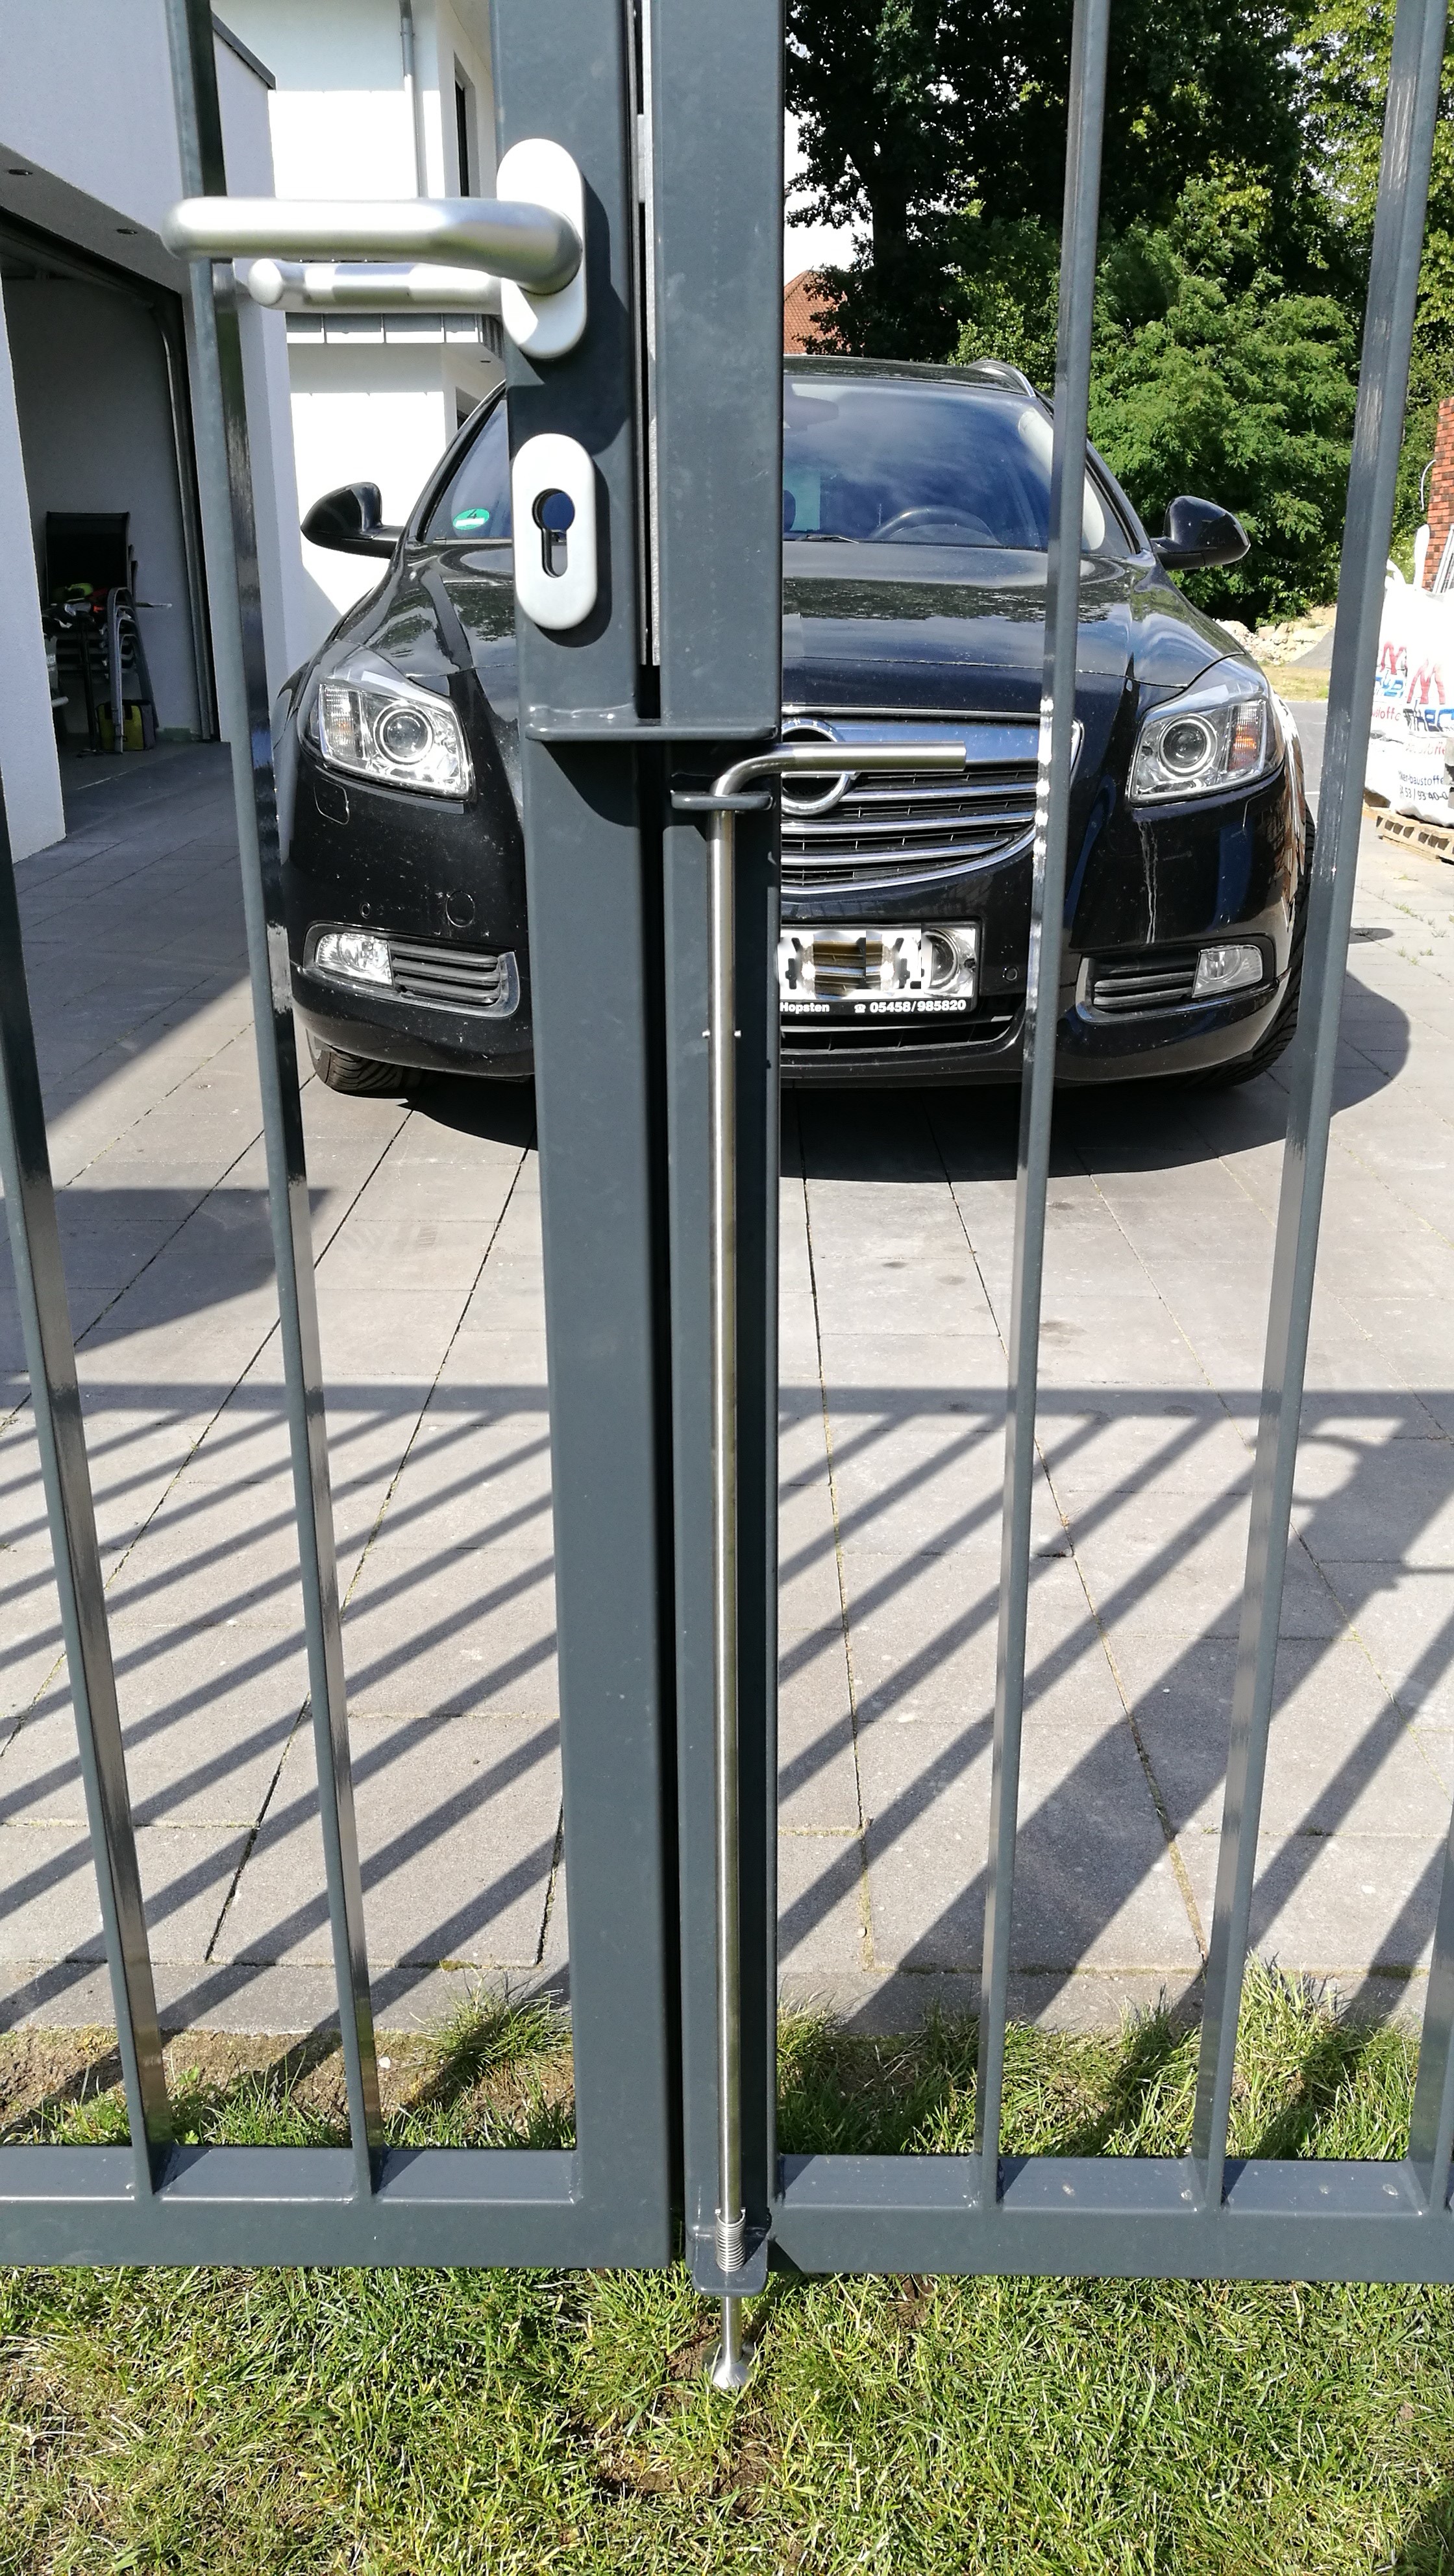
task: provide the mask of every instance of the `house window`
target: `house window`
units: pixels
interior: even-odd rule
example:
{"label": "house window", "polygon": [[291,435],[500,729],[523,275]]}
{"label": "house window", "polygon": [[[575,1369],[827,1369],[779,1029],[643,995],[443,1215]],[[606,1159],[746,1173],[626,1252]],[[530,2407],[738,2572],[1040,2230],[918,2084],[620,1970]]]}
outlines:
{"label": "house window", "polygon": [[467,196],[474,194],[474,176],[470,144],[470,101],[469,88],[456,67],[454,90],[455,100],[459,185],[460,195]]}

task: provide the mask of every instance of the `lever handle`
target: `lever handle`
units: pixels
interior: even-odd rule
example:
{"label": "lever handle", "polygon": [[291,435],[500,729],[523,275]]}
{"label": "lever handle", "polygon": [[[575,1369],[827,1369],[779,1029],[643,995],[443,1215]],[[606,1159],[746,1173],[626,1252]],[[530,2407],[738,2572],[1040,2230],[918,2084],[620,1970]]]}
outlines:
{"label": "lever handle", "polygon": [[183,257],[431,258],[509,278],[538,294],[559,292],[577,275],[584,252],[579,234],[566,218],[542,205],[495,199],[404,200],[385,202],[222,197],[185,199],[166,214],[160,227],[167,246]]}
{"label": "lever handle", "polygon": [[280,260],[440,262],[456,282],[436,294],[441,310],[472,301],[469,273],[478,277],[477,309],[488,309],[494,293],[510,338],[536,360],[561,356],[578,344],[587,320],[584,187],[579,168],[564,148],[544,138],[528,138],[507,150],[496,173],[497,197],[377,202],[224,197],[184,199],[165,215],[160,230],[169,248],[187,260],[253,258],[265,263],[255,300],[277,305],[300,293],[304,302],[389,310],[424,301],[425,289],[400,268],[381,270],[375,282],[365,268],[334,270],[332,281],[288,274],[274,264]]}
{"label": "lever handle", "polygon": [[252,260],[245,279],[246,291],[253,301],[265,307],[304,310],[385,312],[426,310],[433,312],[460,310],[499,313],[502,293],[501,280],[479,269],[422,262],[399,263],[322,261],[308,262],[279,261],[271,256]]}

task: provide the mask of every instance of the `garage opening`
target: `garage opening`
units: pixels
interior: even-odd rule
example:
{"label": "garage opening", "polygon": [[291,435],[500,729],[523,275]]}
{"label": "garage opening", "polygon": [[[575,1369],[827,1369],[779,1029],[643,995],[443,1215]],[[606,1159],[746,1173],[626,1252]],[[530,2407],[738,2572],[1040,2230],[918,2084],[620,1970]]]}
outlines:
{"label": "garage opening", "polygon": [[0,267],[59,751],[68,785],[118,760],[116,697],[121,700],[121,756],[153,760],[175,746],[217,737],[189,412],[182,308],[177,296],[8,217],[0,223]]}

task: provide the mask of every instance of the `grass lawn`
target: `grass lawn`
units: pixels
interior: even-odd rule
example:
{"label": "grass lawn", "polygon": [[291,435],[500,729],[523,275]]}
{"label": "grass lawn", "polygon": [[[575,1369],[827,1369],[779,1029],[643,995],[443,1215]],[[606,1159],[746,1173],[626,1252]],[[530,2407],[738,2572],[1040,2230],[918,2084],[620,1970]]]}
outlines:
{"label": "grass lawn", "polygon": [[1327,701],[1330,676],[1330,669],[1304,670],[1295,664],[1262,665],[1274,691],[1286,701]]}
{"label": "grass lawn", "polygon": [[[370,2272],[15,2272],[0,2275],[0,2571],[206,2571],[206,2576],[435,2576],[435,2571],[893,2571],[893,2576],[1152,2576],[1454,2574],[1454,2297],[1444,2289],[776,2278],[753,2311],[759,2365],[742,2399],[715,2396],[700,2375],[714,2320],[682,2276]],[[1236,2152],[1387,2157],[1403,2150],[1415,2053],[1406,2035],[1340,2019],[1294,1988],[1259,1973],[1244,2018]],[[973,2029],[939,2022],[909,2040],[866,2040],[802,2018],[783,2028],[782,2145],[958,2149],[973,2132]],[[1011,2033],[1007,2145],[1079,2153],[1179,2152],[1188,2141],[1195,2041],[1169,2021],[1151,2018],[1108,2040]],[[433,2042],[388,2042],[389,2129],[397,2140],[557,2143],[570,2137],[569,2035],[539,2011],[476,2013]],[[322,2140],[339,2134],[337,2060],[316,2050],[191,2038],[170,2052],[179,2127],[188,2138]],[[0,2135],[91,2140],[125,2134],[101,2042],[19,2035],[0,2044]]]}

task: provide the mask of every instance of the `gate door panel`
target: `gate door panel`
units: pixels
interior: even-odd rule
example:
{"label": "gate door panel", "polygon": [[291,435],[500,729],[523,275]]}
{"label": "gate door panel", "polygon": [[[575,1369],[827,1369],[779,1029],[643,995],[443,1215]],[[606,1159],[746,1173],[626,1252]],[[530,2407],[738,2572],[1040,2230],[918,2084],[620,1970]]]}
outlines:
{"label": "gate door panel", "polygon": [[[1018,1818],[1042,1270],[1065,889],[1080,577],[1081,464],[1088,405],[1109,0],[1076,0],[1060,290],[1048,584],[1009,1351],[1001,1574],[974,2154],[960,2156],[800,2156],[781,2158],[772,2174],[770,2246],[775,2257],[808,2270],[1446,2280],[1454,2276],[1450,2134],[1454,2134],[1454,1868],[1446,1860],[1409,2153],[1401,2163],[1237,2160],[1228,2158],[1228,2131],[1360,816],[1361,791],[1444,36],[1445,0],[1398,0],[1340,589],[1299,1031],[1289,1058],[1289,1105],[1191,2154],[1181,2159],[1016,2157],[1002,2153],[1002,2096]],[[743,1838],[742,1885],[745,1911],[774,1913],[772,1883],[759,1889],[755,1832]]]}
{"label": "gate door panel", "polygon": [[[643,536],[643,452],[632,27],[615,0],[504,1],[495,35],[501,144],[546,142],[528,161],[527,184],[552,189],[567,154],[584,181],[565,236],[558,207],[488,209],[519,276],[550,289],[537,272],[584,237],[570,333],[544,320],[517,285],[514,322],[536,355],[511,344],[509,405],[516,470],[537,438],[571,443],[584,461],[582,520],[594,515],[596,602],[560,635],[521,614],[522,760],[534,974],[578,2146],[573,2151],[389,2150],[383,2141],[345,1702],[312,1250],[262,634],[237,290],[231,266],[192,265],[200,451],[225,729],[232,742],[289,1415],[315,1742],[352,2143],[347,2149],[176,2148],[172,2144],[10,866],[0,867],[0,1040],[3,1040],[6,1181],[134,2145],[0,2150],[0,2255],[9,2260],[661,2264],[676,2243],[675,1882],[667,1874],[672,1846],[670,1551],[664,1132],[655,1103],[661,1087],[660,832],[642,829],[643,691],[653,692]],[[228,209],[209,8],[201,0],[168,0],[193,251],[284,248],[268,205]],[[323,228],[315,247],[360,252],[422,210],[321,207],[294,219]],[[440,630],[473,689],[468,643],[445,595]]]}
{"label": "gate door panel", "polygon": [[[495,0],[501,201],[229,204],[206,0],[168,0],[187,196],[169,236],[191,255],[200,455],[222,702],[233,749],[334,1959],[352,2142],[343,2149],[178,2148],[172,2142],[11,869],[0,863],[0,1144],[134,2143],[125,2148],[0,2150],[0,2259],[118,2261],[661,2264],[685,2237],[695,2281],[725,2303],[715,2378],[741,2385],[741,2303],[777,2262],[806,2270],[1454,2278],[1454,1863],[1446,1871],[1408,2157],[1396,2163],[1235,2162],[1226,2153],[1360,810],[1359,800],[1444,41],[1446,0],[1398,0],[1329,708],[1321,814],[1288,1118],[1193,2146],[1183,2160],[1009,2158],[1001,2150],[1034,1460],[1036,1386],[1081,582],[1082,487],[1110,0],[1076,0],[1018,1173],[976,2152],[958,2157],[778,2156],[775,2144],[778,777],[813,751],[781,741],[782,24],[779,0]],[[569,2152],[389,2150],[381,2133],[233,253],[446,263],[458,304],[494,264],[507,337],[522,771],[536,1042],[578,2144]],[[939,740],[854,748],[864,767],[963,765],[963,751]],[[455,687],[476,688],[468,637],[439,575],[437,611]]]}

